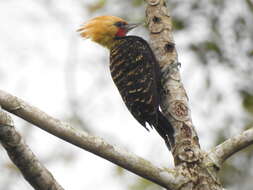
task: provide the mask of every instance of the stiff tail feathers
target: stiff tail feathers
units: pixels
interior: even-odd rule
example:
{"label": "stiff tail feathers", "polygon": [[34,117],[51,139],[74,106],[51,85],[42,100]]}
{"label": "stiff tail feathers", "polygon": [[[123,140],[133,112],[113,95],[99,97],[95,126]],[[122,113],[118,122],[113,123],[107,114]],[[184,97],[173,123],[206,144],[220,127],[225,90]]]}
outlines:
{"label": "stiff tail feathers", "polygon": [[175,142],[174,135],[174,130],[171,124],[165,116],[159,111],[158,112],[158,116],[157,120],[156,125],[154,125],[155,128],[162,138],[164,139],[167,146],[170,151],[171,149],[171,147],[174,146]]}

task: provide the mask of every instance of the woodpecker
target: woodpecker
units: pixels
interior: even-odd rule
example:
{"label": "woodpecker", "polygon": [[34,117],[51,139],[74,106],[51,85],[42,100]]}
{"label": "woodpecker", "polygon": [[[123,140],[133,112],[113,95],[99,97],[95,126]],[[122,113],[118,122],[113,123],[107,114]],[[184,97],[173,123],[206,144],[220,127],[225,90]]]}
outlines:
{"label": "woodpecker", "polygon": [[137,36],[126,35],[130,30],[138,26],[138,24],[129,24],[124,20],[118,17],[112,16],[99,16],[92,19],[80,27],[78,31],[82,37],[86,39],[88,38],[97,43],[109,49],[110,53],[110,69],[112,78],[119,91],[122,98],[128,109],[137,121],[148,130],[146,124],[147,122],[152,129],[153,126],[164,140],[169,149],[174,145],[174,131],[172,126],[160,110],[159,108],[160,104],[161,80],[161,73],[159,65],[156,60],[155,56],[147,42],[143,39]]}

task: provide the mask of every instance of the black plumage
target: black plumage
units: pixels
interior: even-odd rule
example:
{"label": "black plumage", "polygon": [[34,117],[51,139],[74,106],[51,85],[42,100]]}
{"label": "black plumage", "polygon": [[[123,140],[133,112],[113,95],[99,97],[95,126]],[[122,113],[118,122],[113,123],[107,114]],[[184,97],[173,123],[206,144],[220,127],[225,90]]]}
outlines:
{"label": "black plumage", "polygon": [[160,83],[161,74],[159,66],[151,49],[147,42],[141,38],[136,36],[126,36],[122,37],[116,37],[114,41],[115,41],[110,51],[110,68],[112,77],[127,107],[138,122],[148,130],[146,123],[155,128],[164,140],[169,148],[171,144],[174,144],[174,140],[173,135],[174,131],[172,126],[159,109],[160,99],[161,81]]}

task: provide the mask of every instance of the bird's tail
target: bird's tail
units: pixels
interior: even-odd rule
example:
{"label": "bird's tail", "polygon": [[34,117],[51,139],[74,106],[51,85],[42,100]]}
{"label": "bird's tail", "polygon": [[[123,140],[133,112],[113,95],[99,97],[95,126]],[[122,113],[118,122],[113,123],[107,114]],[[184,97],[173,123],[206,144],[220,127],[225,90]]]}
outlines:
{"label": "bird's tail", "polygon": [[154,126],[157,131],[160,135],[165,141],[166,144],[169,149],[170,151],[171,149],[171,147],[174,146],[175,142],[174,137],[174,130],[171,124],[165,116],[159,111],[158,112],[158,120]]}

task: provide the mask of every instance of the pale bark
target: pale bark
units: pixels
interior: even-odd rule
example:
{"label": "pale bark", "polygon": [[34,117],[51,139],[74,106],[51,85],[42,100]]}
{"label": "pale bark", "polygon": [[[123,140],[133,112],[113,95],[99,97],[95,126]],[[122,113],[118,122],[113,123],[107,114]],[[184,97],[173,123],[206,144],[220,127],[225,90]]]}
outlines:
{"label": "pale bark", "polygon": [[253,144],[253,128],[251,128],[241,133],[241,134],[231,138],[227,140],[221,144],[217,146],[211,151],[210,150],[209,156],[217,166],[218,167],[220,168],[224,161],[230,157],[234,154],[243,149]]}
{"label": "pale bark", "polygon": [[29,122],[54,135],[70,143],[95,154],[130,171],[155,183],[167,188],[176,189],[175,187],[179,184],[184,184],[186,179],[183,176],[179,174],[177,170],[156,167],[150,162],[144,159],[122,149],[116,146],[111,145],[103,140],[102,138],[90,135],[85,132],[73,127],[68,124],[54,118],[43,112],[37,108],[30,105],[18,98],[1,90],[0,91],[0,104],[2,108],[20,117]]}
{"label": "pale bark", "polygon": [[7,152],[10,158],[17,167],[21,172],[26,180],[37,190],[64,190],[57,182],[52,175],[39,161],[33,153],[25,143],[21,136],[15,129],[11,117],[4,112],[0,108],[0,142]]}
{"label": "pale bark", "polygon": [[147,21],[150,33],[150,40],[151,46],[160,65],[162,72],[163,95],[162,102],[162,108],[163,112],[171,122],[175,130],[175,145],[172,150],[174,157],[175,164],[177,165],[183,162],[193,162],[198,161],[199,157],[200,147],[197,134],[195,130],[191,119],[190,110],[188,102],[188,98],[183,85],[181,81],[180,73],[178,68],[180,64],[178,61],[175,45],[173,38],[172,31],[172,21],[167,9],[165,0],[146,0],[148,5],[146,11]]}
{"label": "pale bark", "polygon": [[172,22],[170,14],[167,8],[167,4],[165,0],[146,0],[147,4],[146,14],[148,26],[150,33],[151,45],[162,70],[162,82],[163,88],[162,109],[163,111],[171,122],[175,130],[175,144],[172,148],[172,152],[176,168],[181,174],[188,178],[188,182],[177,188],[181,190],[220,190],[222,188],[217,177],[217,172],[215,166],[206,154],[201,151],[198,139],[198,136],[193,125],[190,113],[190,110],[188,102],[188,98],[182,83],[178,67],[178,59],[172,32]]}
{"label": "pale bark", "polygon": [[148,27],[150,31],[151,45],[162,70],[162,83],[163,87],[162,102],[162,109],[166,116],[171,122],[175,130],[175,145],[172,146],[172,153],[174,158],[175,168],[171,169],[160,168],[155,166],[148,161],[133,154],[114,146],[110,145],[101,138],[90,135],[56,119],[43,112],[37,108],[31,106],[20,99],[0,90],[0,105],[6,110],[18,116],[50,133],[70,143],[95,154],[153,182],[169,189],[178,190],[221,190],[223,189],[219,181],[217,174],[223,162],[233,154],[249,145],[253,143],[253,129],[244,132],[240,135],[230,139],[218,146],[208,154],[202,151],[199,144],[198,137],[192,122],[187,94],[181,81],[178,59],[172,32],[172,23],[171,18],[166,6],[165,0],[146,0],[147,4],[146,12]]}

